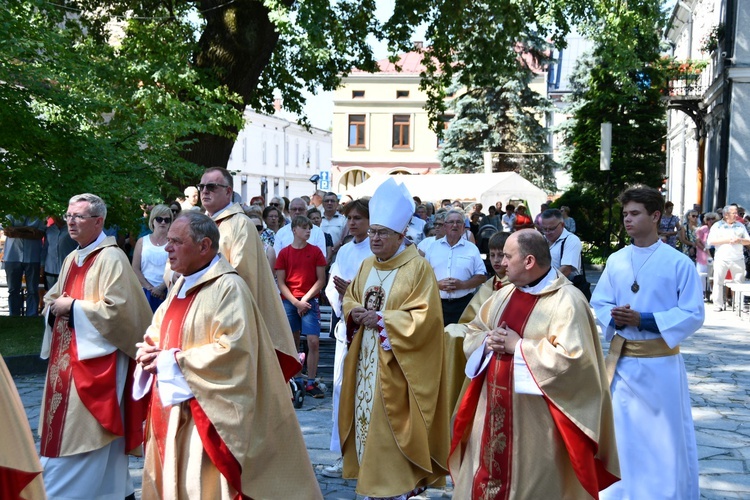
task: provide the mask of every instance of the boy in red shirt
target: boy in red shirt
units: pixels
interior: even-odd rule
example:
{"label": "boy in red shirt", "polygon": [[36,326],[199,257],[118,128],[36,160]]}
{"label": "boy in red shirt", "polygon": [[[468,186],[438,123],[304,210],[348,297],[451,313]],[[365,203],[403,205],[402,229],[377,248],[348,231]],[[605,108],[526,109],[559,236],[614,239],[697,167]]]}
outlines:
{"label": "boy in red shirt", "polygon": [[324,393],[315,383],[319,358],[320,314],[318,296],[325,283],[325,274],[326,260],[318,247],[307,243],[311,233],[312,223],[306,216],[295,216],[292,221],[292,230],[294,237],[292,244],[282,249],[277,258],[275,266],[279,288],[286,313],[294,336],[295,344],[299,344],[300,333],[307,335],[308,353],[307,357],[308,379],[306,393],[314,398],[324,398]]}

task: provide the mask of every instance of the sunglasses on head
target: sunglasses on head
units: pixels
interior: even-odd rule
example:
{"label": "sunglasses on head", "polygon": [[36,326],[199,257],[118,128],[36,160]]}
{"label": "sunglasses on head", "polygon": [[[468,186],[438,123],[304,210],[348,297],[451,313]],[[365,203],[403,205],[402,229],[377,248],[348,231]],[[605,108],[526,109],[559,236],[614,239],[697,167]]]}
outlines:
{"label": "sunglasses on head", "polygon": [[168,223],[168,224],[172,222],[172,218],[170,217],[162,217],[158,216],[153,219],[158,223]]}

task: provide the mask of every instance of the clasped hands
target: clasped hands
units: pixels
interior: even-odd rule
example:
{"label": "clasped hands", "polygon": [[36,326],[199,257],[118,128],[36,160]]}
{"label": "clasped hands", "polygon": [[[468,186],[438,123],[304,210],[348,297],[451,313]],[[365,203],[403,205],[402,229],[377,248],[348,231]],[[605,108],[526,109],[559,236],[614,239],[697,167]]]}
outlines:
{"label": "clasped hands", "polygon": [[156,345],[150,337],[144,335],[144,342],[135,343],[138,349],[136,355],[136,362],[141,365],[141,367],[144,371],[154,375],[157,375],[157,358],[162,350]]}
{"label": "clasped hands", "polygon": [[62,319],[67,321],[67,320],[70,315],[71,310],[74,299],[67,294],[68,293],[64,293],[53,301],[50,305],[50,311],[54,316]]}
{"label": "clasped hands", "polygon": [[494,352],[500,354],[514,354],[516,346],[521,337],[517,332],[507,326],[507,323],[503,320],[498,327],[488,332],[485,341],[485,355]]}
{"label": "clasped hands", "polygon": [[369,310],[363,307],[354,307],[350,313],[353,321],[358,325],[362,325],[368,328],[373,329],[377,328],[380,317],[377,312],[378,311]]}
{"label": "clasped hands", "polygon": [[630,326],[639,327],[640,325],[641,317],[639,312],[631,309],[629,304],[613,307],[611,311],[611,315],[617,328],[621,328],[625,326]]}
{"label": "clasped hands", "polygon": [[441,291],[448,292],[453,292],[459,289],[463,282],[464,281],[454,278],[445,278],[438,281],[438,287]]}

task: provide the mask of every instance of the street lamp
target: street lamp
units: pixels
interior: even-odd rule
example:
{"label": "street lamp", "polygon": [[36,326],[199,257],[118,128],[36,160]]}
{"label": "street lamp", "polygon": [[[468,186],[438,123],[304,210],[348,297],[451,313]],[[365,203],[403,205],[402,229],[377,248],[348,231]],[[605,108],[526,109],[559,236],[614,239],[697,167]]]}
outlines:
{"label": "street lamp", "polygon": [[[314,186],[314,191],[317,190],[317,185],[320,179],[320,176],[317,174],[313,174],[309,179],[309,180]],[[308,161],[308,166],[309,164],[309,159]]]}

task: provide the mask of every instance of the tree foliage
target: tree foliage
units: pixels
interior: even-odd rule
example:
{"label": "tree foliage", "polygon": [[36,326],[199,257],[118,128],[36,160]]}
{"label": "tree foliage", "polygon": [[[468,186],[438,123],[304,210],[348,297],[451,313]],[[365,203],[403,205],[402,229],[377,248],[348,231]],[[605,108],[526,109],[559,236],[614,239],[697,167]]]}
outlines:
{"label": "tree foliage", "polygon": [[[661,97],[666,83],[665,66],[660,59],[660,33],[664,18],[660,0],[637,0],[637,1],[596,4],[601,11],[597,15],[599,21],[584,27],[584,32],[596,43],[590,56],[581,60],[571,81],[573,87],[571,112],[573,118],[563,125],[564,142],[567,148],[564,160],[577,190],[587,193],[596,198],[590,202],[597,206],[608,206],[625,187],[636,184],[644,184],[654,187],[660,187],[665,167],[665,129],[666,109]],[[599,171],[600,145],[600,127],[602,122],[612,122],[612,152],[610,173]],[[594,211],[589,226],[599,228],[608,228],[607,234],[619,234],[621,241],[624,236],[615,225],[620,215],[615,212],[612,221],[607,220],[607,211]],[[592,233],[581,236],[588,241],[596,241],[608,246],[604,236]]]}
{"label": "tree foliage", "polygon": [[241,115],[225,103],[239,102],[239,98],[187,61],[189,52],[173,49],[195,46],[194,34],[187,24],[134,20],[102,24],[98,18],[81,16],[46,2],[33,0],[8,0],[0,13],[0,182],[6,188],[0,202],[0,213],[26,214],[62,214],[71,195],[90,191],[103,197],[110,207],[110,222],[130,226],[139,215],[138,205],[175,197],[176,187],[196,182],[201,169],[179,156],[191,143],[187,136],[195,131],[226,135],[227,126],[242,124]]}
{"label": "tree foliage", "polygon": [[175,187],[196,181],[201,166],[226,166],[245,106],[268,111],[279,94],[287,110],[301,113],[304,104],[303,91],[332,90],[354,66],[366,70],[377,69],[367,37],[387,41],[391,55],[411,49],[413,28],[425,24],[428,56],[422,82],[429,95],[428,107],[435,124],[443,112],[446,88],[455,82],[465,88],[493,88],[497,77],[516,71],[515,44],[532,28],[541,36],[561,44],[571,23],[591,15],[589,0],[396,0],[392,17],[381,23],[375,16],[375,0],[104,0],[6,0],[0,14],[0,155],[2,181],[11,194],[0,202],[5,212],[32,212],[40,206],[48,213],[62,210],[69,195],[87,190],[101,194],[113,208],[113,218],[123,218],[139,204],[175,195]]}
{"label": "tree foliage", "polygon": [[556,190],[554,172],[557,166],[550,153],[548,142],[548,129],[541,123],[552,108],[552,103],[530,88],[529,84],[535,75],[524,60],[534,60],[534,66],[538,67],[539,62],[543,62],[541,54],[526,53],[529,59],[519,59],[515,73],[497,78],[493,87],[471,89],[451,102],[451,109],[456,113],[446,133],[443,147],[439,154],[443,173],[468,173],[484,171],[484,152],[499,152],[495,171],[515,171],[534,184],[550,193]]}

